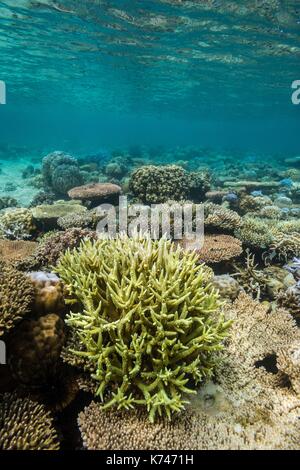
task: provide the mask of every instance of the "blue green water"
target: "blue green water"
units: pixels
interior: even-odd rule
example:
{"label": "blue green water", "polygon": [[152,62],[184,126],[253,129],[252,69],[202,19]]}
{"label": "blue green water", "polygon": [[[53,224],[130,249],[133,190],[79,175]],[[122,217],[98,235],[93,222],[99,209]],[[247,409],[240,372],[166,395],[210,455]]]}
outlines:
{"label": "blue green water", "polygon": [[126,0],[62,0],[1,0],[0,5],[0,79],[7,83],[7,105],[0,105],[0,148],[2,156],[9,157],[11,148],[18,149],[11,154],[16,158],[24,148],[35,149],[35,153],[60,149],[80,153],[95,151],[99,148],[138,144],[176,146],[196,145],[218,149],[231,148],[258,153],[265,152],[286,154],[299,152],[299,121],[300,107],[291,103],[291,83],[300,78],[300,7],[298,1],[259,0],[228,1]]}

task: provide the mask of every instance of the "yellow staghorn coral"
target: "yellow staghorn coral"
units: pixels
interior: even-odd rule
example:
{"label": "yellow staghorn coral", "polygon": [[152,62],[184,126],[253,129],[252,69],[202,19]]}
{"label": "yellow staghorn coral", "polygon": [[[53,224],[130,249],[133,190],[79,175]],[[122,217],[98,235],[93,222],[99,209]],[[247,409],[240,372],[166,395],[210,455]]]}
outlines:
{"label": "yellow staghorn coral", "polygon": [[106,391],[112,391],[111,397],[104,405],[104,409],[115,405],[119,408],[129,408],[139,404],[148,408],[150,422],[154,420],[157,414],[168,416],[183,409],[186,402],[182,396],[195,390],[187,385],[190,380],[197,383],[211,376],[215,365],[215,351],[220,350],[230,322],[224,322],[223,317],[217,313],[220,304],[218,296],[211,285],[212,271],[203,265],[198,265],[196,253],[186,253],[164,238],[157,241],[137,236],[130,238],[124,235],[112,240],[83,241],[79,249],[67,252],[61,259],[56,269],[65,284],[69,297],[68,301],[75,309],[66,320],[77,338],[78,348],[70,351],[75,355],[87,358],[95,364],[93,377],[98,383],[97,394],[102,400]]}

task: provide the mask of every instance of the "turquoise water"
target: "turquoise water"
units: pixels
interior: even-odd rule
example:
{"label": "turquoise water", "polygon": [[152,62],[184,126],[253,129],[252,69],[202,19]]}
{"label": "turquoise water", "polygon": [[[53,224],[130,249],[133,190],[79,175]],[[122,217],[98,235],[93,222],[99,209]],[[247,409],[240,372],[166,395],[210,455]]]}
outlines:
{"label": "turquoise water", "polygon": [[0,79],[7,83],[7,104],[0,107],[0,148],[2,156],[9,157],[11,149],[14,158],[22,153],[24,148],[33,149],[35,153],[60,149],[80,154],[106,147],[126,146],[135,144],[177,146],[195,145],[220,149],[239,149],[243,152],[293,154],[299,152],[299,119],[300,107],[291,103],[291,83],[300,78],[300,9],[298,1],[263,0],[259,1],[194,1],[166,0],[150,1],[122,0],[102,1],[0,0]]}

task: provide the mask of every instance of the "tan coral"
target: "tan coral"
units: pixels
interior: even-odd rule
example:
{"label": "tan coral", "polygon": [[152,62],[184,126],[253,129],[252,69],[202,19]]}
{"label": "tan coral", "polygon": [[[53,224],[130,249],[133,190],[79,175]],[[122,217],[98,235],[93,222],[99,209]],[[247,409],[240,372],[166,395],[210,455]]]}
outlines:
{"label": "tan coral", "polygon": [[38,243],[30,241],[20,240],[6,240],[2,239],[4,240],[0,240],[0,260],[9,263],[13,263],[21,260],[33,254],[35,250],[38,245]]}
{"label": "tan coral", "polygon": [[53,426],[53,421],[50,414],[43,405],[34,402],[26,398],[18,398],[15,394],[3,394],[0,404],[0,450],[59,450],[59,443],[57,434]]}
{"label": "tan coral", "polygon": [[[239,256],[242,252],[242,245],[240,241],[233,237],[229,235],[219,234],[207,234],[204,238],[204,243],[203,247],[199,250],[197,250],[198,257],[200,262],[204,262],[210,264],[220,263],[221,262],[230,260]],[[183,240],[183,246],[185,246],[185,242]]]}
{"label": "tan coral", "polygon": [[24,320],[20,326],[13,335],[10,342],[10,363],[15,376],[22,385],[40,387],[46,384],[57,373],[58,363],[61,351],[65,338],[63,322],[60,317],[54,314],[49,314],[39,318],[38,320],[30,319]]}

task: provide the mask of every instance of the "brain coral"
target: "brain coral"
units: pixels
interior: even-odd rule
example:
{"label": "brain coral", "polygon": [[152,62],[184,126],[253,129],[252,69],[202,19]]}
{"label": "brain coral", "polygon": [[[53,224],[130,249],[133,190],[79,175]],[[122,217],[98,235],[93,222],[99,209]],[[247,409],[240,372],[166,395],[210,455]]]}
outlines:
{"label": "brain coral", "polygon": [[47,412],[43,405],[34,402],[26,398],[19,398],[15,395],[6,393],[1,397],[0,404],[0,450],[58,450],[59,446],[58,437],[53,425],[52,419],[49,412]]}
{"label": "brain coral", "polygon": [[159,414],[170,415],[184,407],[183,394],[193,392],[192,384],[211,376],[214,366],[214,352],[220,349],[229,326],[218,313],[219,302],[218,297],[210,284],[212,274],[210,269],[196,263],[198,256],[194,253],[185,253],[164,238],[156,241],[145,238],[121,236],[113,240],[84,241],[78,250],[66,253],[60,260],[56,270],[64,282],[71,304],[76,308],[66,319],[82,348],[73,354],[84,355],[94,361],[95,369],[93,377],[98,383],[97,395],[102,398],[108,389],[113,393],[106,402],[104,408],[116,405],[120,408],[128,408],[138,404],[147,407],[151,422]]}
{"label": "brain coral", "polygon": [[0,336],[10,331],[31,309],[34,302],[35,290],[33,285],[29,278],[26,277],[23,273],[19,272],[15,269],[0,262]]}

